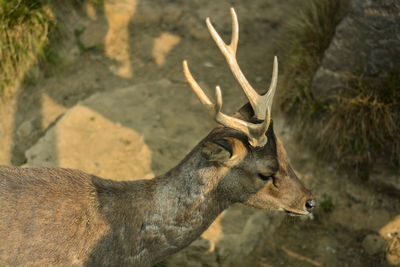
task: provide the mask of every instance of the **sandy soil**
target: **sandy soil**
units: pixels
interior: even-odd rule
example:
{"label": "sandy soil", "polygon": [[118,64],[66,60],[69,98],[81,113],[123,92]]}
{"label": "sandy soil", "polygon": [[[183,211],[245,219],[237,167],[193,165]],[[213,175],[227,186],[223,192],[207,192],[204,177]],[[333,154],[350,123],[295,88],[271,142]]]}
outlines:
{"label": "sandy soil", "polygon": [[[289,22],[298,5],[298,0],[284,0],[219,1],[199,0],[186,1],[178,0],[123,0],[106,2],[100,11],[88,4],[83,12],[64,9],[57,14],[65,23],[66,35],[58,50],[64,61],[51,75],[36,70],[35,80],[28,84],[24,84],[20,94],[2,105],[1,112],[2,124],[0,128],[0,163],[18,165],[26,162],[25,151],[37,142],[66,110],[95,93],[111,91],[129,86],[158,80],[165,78],[176,83],[185,83],[181,68],[182,59],[188,59],[192,71],[210,95],[214,86],[218,84],[222,86],[225,112],[231,113],[241,106],[245,101],[223,58],[207,32],[204,21],[208,15],[225,40],[229,40],[231,29],[229,7],[234,6],[238,14],[240,25],[240,35],[238,58],[242,69],[253,86],[262,92],[269,84],[273,56],[277,54],[279,43],[275,41],[282,35],[282,24]],[[318,207],[312,218],[286,218],[277,225],[272,237],[269,232],[249,255],[237,262],[237,266],[385,266],[400,264],[400,201],[398,195],[388,193],[344,175],[338,175],[329,164],[319,163],[311,151],[297,144],[278,110],[274,110],[274,119],[278,126],[278,132],[286,147],[293,166],[321,202],[331,199],[334,206],[330,213]],[[169,110],[156,111],[147,109],[143,101],[143,112],[169,113]],[[77,29],[83,30],[78,42],[72,32]],[[186,104],[176,100],[172,95],[169,101],[177,106]],[[88,50],[84,51],[77,46],[80,41]],[[200,121],[186,121],[188,127]],[[200,262],[195,266],[208,266]]]}

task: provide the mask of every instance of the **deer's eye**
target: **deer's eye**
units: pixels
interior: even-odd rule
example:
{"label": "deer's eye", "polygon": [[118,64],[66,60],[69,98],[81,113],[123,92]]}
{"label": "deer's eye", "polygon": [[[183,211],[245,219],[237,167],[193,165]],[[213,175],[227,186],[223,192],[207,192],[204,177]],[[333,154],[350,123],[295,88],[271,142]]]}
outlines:
{"label": "deer's eye", "polygon": [[272,184],[277,188],[280,186],[278,185],[276,177],[272,174],[268,176],[264,175],[260,173],[258,173],[259,178],[266,182],[272,181]]}
{"label": "deer's eye", "polygon": [[260,173],[258,173],[259,178],[264,181],[266,182],[274,178],[273,175],[271,175],[267,176]]}

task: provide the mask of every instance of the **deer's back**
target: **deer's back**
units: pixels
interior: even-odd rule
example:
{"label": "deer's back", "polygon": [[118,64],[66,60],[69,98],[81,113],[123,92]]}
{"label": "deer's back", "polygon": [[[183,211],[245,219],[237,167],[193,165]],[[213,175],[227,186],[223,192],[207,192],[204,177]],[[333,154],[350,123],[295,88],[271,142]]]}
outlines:
{"label": "deer's back", "polygon": [[77,170],[54,168],[32,168],[0,167],[0,263],[8,265],[34,265],[38,266],[61,265],[82,265],[86,261],[91,249],[96,243],[107,231],[108,227],[104,219],[98,212],[98,207],[93,180],[98,178]]}

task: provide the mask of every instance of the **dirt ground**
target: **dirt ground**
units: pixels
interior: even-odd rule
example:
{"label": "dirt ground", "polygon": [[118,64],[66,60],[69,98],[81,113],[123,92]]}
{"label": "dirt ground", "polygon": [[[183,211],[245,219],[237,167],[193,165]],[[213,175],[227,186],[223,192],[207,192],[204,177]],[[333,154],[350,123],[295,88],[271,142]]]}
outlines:
{"label": "dirt ground", "polygon": [[[64,7],[56,13],[65,23],[61,26],[66,33],[57,49],[63,63],[50,72],[32,70],[33,78],[21,85],[20,94],[6,101],[1,107],[0,148],[0,164],[23,165],[26,161],[25,154],[67,110],[95,93],[108,92],[129,86],[160,80],[165,78],[175,83],[185,84],[181,62],[187,58],[194,74],[211,97],[214,85],[220,85],[223,93],[224,109],[227,113],[232,113],[246,101],[218,49],[209,36],[204,21],[209,16],[224,40],[229,40],[231,31],[229,7],[236,7],[240,25],[240,38],[238,52],[238,62],[251,84],[261,92],[269,85],[273,56],[278,54],[283,25],[290,22],[300,1],[285,0],[218,1],[201,0],[123,0],[119,1],[108,1],[99,9],[88,4],[81,12]],[[305,218],[286,217],[277,224],[273,234],[265,234],[249,255],[237,261],[236,266],[380,266],[400,265],[400,198],[397,191],[393,192],[336,172],[332,164],[322,163],[305,147],[298,144],[285,123],[282,115],[276,107],[273,112],[273,118],[277,126],[277,133],[284,143],[293,166],[299,176],[325,206],[319,206],[313,216]],[[185,114],[177,114],[187,127],[208,120],[201,111],[197,120],[185,120]],[[165,110],[149,110],[144,100],[142,112],[164,114],[175,111]],[[175,105],[187,105],[180,99],[170,95],[169,102]],[[386,170],[378,170],[374,175],[386,180]],[[200,260],[196,266],[210,266]],[[187,112],[196,112],[188,105]],[[187,138],[183,131],[180,139]],[[281,69],[286,62],[280,62]],[[166,261],[166,265],[175,266]]]}

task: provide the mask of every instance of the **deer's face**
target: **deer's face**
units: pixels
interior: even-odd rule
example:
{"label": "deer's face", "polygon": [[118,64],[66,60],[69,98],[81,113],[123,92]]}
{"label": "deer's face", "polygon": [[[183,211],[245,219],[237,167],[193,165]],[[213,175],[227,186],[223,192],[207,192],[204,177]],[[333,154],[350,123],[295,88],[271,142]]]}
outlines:
{"label": "deer's face", "polygon": [[[250,178],[249,186],[253,188],[256,192],[250,195],[248,199],[243,203],[259,208],[268,208],[281,209],[293,215],[302,215],[310,213],[316,205],[315,200],[310,192],[302,183],[298,178],[288,162],[287,154],[280,140],[275,136],[271,126],[271,132],[268,137],[269,140],[267,146],[260,148],[250,148],[248,158],[238,165],[238,168],[246,169],[249,174],[248,178]],[[249,165],[254,165],[252,169]],[[247,177],[240,177],[246,179]]]}
{"label": "deer's face", "polygon": [[272,122],[266,134],[268,139],[267,144],[262,147],[253,147],[247,142],[245,137],[241,138],[237,137],[227,137],[215,136],[212,142],[214,145],[206,144],[206,152],[208,159],[212,161],[222,169],[225,169],[225,173],[218,186],[224,197],[230,198],[232,202],[240,202],[258,208],[283,210],[293,215],[304,215],[310,213],[315,206],[315,200],[310,191],[308,191],[296,175],[288,162],[286,152],[281,142],[274,134]]}

